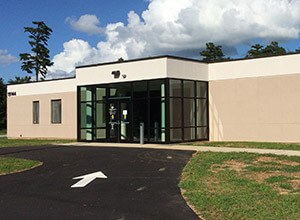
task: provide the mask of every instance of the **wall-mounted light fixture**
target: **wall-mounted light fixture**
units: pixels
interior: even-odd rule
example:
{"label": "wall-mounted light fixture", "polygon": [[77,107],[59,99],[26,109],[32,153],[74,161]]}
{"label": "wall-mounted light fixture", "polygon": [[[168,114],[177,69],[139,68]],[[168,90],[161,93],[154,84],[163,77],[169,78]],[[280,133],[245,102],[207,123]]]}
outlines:
{"label": "wall-mounted light fixture", "polygon": [[115,79],[120,77],[120,71],[118,70],[116,71],[112,71],[112,76],[113,74]]}

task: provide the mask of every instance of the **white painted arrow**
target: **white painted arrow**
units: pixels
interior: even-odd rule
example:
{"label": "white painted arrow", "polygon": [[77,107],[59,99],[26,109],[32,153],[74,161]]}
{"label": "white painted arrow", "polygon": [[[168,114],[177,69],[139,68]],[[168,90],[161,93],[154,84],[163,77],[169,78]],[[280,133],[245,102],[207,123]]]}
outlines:
{"label": "white painted arrow", "polygon": [[105,176],[101,171],[97,171],[99,172],[95,172],[90,174],[88,174],[81,176],[72,178],[75,179],[83,179],[77,182],[77,183],[71,186],[71,188],[85,187],[87,185],[95,179],[98,178],[107,178],[106,174]]}

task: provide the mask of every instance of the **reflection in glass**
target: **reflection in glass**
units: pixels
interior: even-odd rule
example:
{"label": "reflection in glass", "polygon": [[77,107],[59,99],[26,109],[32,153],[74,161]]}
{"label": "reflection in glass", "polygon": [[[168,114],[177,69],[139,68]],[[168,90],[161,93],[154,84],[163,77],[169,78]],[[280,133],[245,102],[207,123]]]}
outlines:
{"label": "reflection in glass", "polygon": [[195,91],[194,88],[194,81],[189,81],[185,80],[183,81],[184,91],[184,97],[191,97],[193,98],[195,96],[194,91]]}
{"label": "reflection in glass", "polygon": [[182,129],[170,129],[170,141],[182,141]]}
{"label": "reflection in glass", "polygon": [[92,102],[87,102],[85,103],[81,103],[81,115],[80,113],[81,119],[81,128],[91,128],[92,126]]}
{"label": "reflection in glass", "polygon": [[207,100],[205,99],[197,99],[197,126],[207,126]]}
{"label": "reflection in glass", "polygon": [[207,98],[207,82],[196,82],[196,87],[197,85],[196,89],[197,93],[196,91],[197,97],[202,98]]}
{"label": "reflection in glass", "polygon": [[197,139],[208,139],[208,128],[206,127],[198,127],[197,130]]}
{"label": "reflection in glass", "polygon": [[103,129],[97,129],[96,132],[96,139],[105,139],[106,137],[106,129],[105,128]]}
{"label": "reflection in glass", "polygon": [[181,97],[182,95],[181,80],[173,80],[173,79],[169,81],[169,87],[170,87],[169,91],[169,95],[175,97]]}
{"label": "reflection in glass", "polygon": [[106,106],[105,103],[99,102],[100,103],[96,103],[96,127],[105,127],[106,125],[106,109],[105,111]]}
{"label": "reflection in glass", "polygon": [[92,129],[81,129],[80,136],[80,140],[87,141],[91,141],[92,139]]}
{"label": "reflection in glass", "polygon": [[184,126],[195,126],[195,100],[193,99],[184,99]]}
{"label": "reflection in glass", "polygon": [[192,128],[184,128],[184,140],[188,140],[186,141],[190,140],[194,140],[195,138],[195,129],[194,127]]}
{"label": "reflection in glass", "polygon": [[105,100],[106,96],[106,88],[96,88],[96,100]]}
{"label": "reflection in glass", "polygon": [[182,110],[181,105],[182,107],[182,102],[180,98],[170,98],[170,127],[182,127]]}
{"label": "reflection in glass", "polygon": [[81,87],[80,90],[80,100],[83,101],[92,101],[92,87]]}

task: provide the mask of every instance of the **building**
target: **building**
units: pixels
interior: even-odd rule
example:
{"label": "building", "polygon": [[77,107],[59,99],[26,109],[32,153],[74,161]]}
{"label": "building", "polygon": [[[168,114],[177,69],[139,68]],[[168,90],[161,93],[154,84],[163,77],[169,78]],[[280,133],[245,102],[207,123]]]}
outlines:
{"label": "building", "polygon": [[300,54],[290,54],[286,55],[210,63],[171,56],[163,56],[140,59],[83,66],[76,67],[76,77],[63,79],[28,83],[8,86],[7,115],[7,132],[8,138],[53,138],[76,139],[80,141],[125,142],[139,142],[140,134],[140,123],[144,122],[145,132],[145,142],[153,142],[166,143],[199,140],[222,141],[255,141],[278,142],[300,142]]}

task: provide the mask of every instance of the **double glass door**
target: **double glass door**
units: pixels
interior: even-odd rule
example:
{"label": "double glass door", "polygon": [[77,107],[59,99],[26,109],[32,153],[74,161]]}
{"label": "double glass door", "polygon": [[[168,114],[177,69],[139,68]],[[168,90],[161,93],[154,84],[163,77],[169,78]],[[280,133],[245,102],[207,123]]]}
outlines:
{"label": "double glass door", "polygon": [[108,124],[108,133],[109,141],[114,142],[128,142],[129,140],[131,128],[130,130],[130,116],[131,118],[130,109],[130,102],[126,100],[110,100],[108,103],[108,107],[107,111],[109,119]]}

